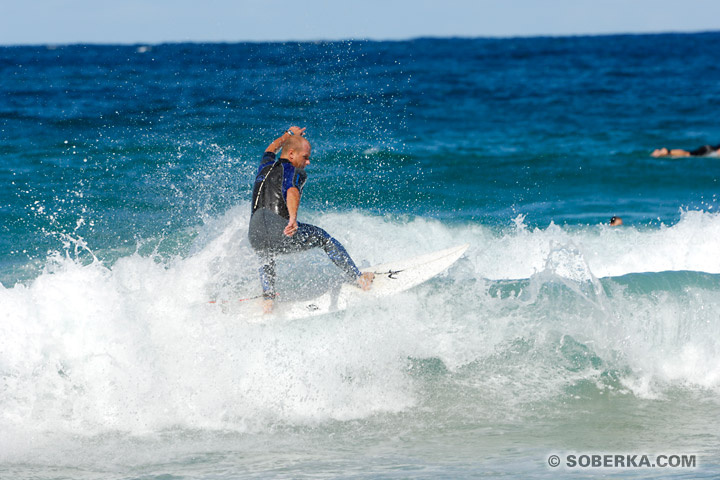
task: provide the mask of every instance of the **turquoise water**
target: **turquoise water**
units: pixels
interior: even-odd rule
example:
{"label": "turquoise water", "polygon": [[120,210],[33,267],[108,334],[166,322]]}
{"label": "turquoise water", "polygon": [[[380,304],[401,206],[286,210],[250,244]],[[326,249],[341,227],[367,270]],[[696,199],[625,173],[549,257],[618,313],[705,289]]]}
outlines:
{"label": "turquoise water", "polygon": [[[509,39],[424,39],[402,42],[23,47],[0,48],[0,280],[0,478],[558,478],[715,478],[720,470],[720,262],[717,157],[654,159],[648,154],[660,145],[691,149],[720,139],[717,117],[720,94],[719,34]],[[368,266],[469,242],[471,248],[448,272],[408,292],[336,314],[304,320],[252,324],[207,303],[208,299],[245,297],[258,294],[257,261],[246,239],[253,173],[264,147],[290,125],[307,126],[313,152],[300,219],[321,226],[341,241],[359,265]],[[696,455],[696,468],[551,468],[547,461],[551,455]],[[278,266],[285,291],[307,282],[324,282],[336,272],[320,251],[288,257]],[[624,227],[608,227],[612,215],[623,216]]]}

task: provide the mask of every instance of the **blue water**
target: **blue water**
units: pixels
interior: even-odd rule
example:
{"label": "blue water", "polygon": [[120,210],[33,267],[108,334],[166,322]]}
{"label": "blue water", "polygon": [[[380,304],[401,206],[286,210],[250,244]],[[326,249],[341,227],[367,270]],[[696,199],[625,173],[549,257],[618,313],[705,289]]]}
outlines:
{"label": "blue water", "polygon": [[[690,149],[720,142],[720,33],[701,34],[499,39],[422,39],[398,42],[195,44],[0,48],[0,238],[0,476],[4,478],[437,478],[578,476],[712,478],[720,473],[720,220],[717,197],[720,160],[716,157],[654,159],[649,152],[662,146]],[[299,220],[320,225],[340,240],[361,267],[468,242],[471,248],[447,273],[407,293],[357,309],[304,321],[252,324],[207,305],[207,300],[257,294],[256,260],[246,239],[253,174],[264,148],[290,125],[305,126],[314,150]],[[695,454],[697,469],[552,469],[546,465],[549,454]],[[322,253],[290,256],[278,266],[286,289],[333,273]],[[613,214],[624,218],[624,227],[606,226]]]}

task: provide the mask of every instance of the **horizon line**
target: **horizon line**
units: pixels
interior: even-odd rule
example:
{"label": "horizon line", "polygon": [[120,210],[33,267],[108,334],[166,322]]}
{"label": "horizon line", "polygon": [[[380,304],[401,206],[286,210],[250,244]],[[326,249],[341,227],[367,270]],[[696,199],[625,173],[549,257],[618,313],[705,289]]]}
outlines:
{"label": "horizon line", "polygon": [[120,42],[90,41],[63,42],[11,43],[0,43],[0,48],[13,47],[43,47],[54,48],[73,46],[153,46],[191,44],[285,44],[289,43],[298,44],[306,43],[310,44],[327,43],[372,42],[382,43],[399,42],[409,42],[421,40],[478,40],[485,39],[490,40],[548,38],[610,37],[617,36],[691,35],[720,33],[720,29],[714,30],[703,29],[699,30],[673,30],[638,32],[587,33],[539,34],[477,35],[479,36],[461,35],[448,36],[442,35],[422,35],[403,38],[373,38],[369,37],[325,39],[299,39],[249,40],[165,40],[153,42],[134,41]]}

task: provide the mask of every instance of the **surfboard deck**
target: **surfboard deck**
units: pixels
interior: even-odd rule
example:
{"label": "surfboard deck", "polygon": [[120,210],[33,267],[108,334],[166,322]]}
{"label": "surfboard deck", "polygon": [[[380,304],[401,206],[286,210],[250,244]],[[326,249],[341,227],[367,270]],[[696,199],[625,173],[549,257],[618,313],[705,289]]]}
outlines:
{"label": "surfboard deck", "polygon": [[355,284],[345,283],[339,284],[317,297],[307,300],[284,302],[280,300],[275,301],[272,315],[263,313],[262,298],[242,299],[222,303],[223,311],[250,321],[263,321],[279,317],[287,319],[297,319],[321,315],[343,310],[372,298],[387,297],[409,289],[426,281],[444,271],[457,261],[468,248],[469,243],[398,261],[390,262],[362,269],[361,272],[374,272],[375,276],[371,290],[364,291]]}

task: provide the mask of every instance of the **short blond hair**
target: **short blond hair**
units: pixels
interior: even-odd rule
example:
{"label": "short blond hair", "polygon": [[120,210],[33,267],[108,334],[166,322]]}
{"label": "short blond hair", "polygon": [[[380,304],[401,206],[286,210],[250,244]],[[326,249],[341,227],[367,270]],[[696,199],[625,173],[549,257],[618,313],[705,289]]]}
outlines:
{"label": "short blond hair", "polygon": [[283,153],[287,153],[290,150],[299,150],[305,146],[306,144],[309,145],[309,141],[305,138],[299,135],[295,135],[290,137],[283,143],[282,147]]}

